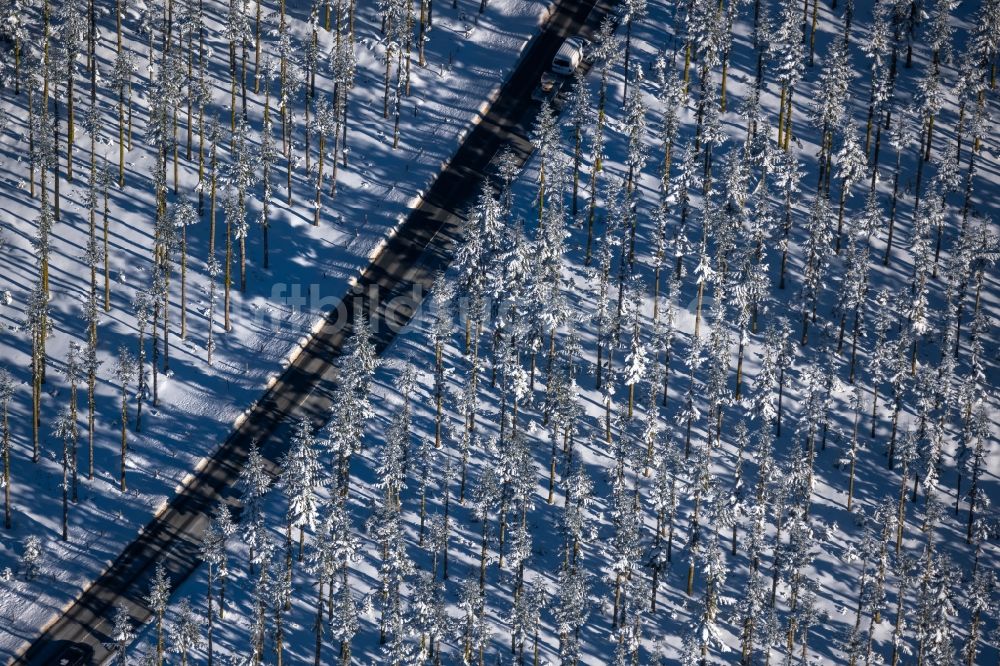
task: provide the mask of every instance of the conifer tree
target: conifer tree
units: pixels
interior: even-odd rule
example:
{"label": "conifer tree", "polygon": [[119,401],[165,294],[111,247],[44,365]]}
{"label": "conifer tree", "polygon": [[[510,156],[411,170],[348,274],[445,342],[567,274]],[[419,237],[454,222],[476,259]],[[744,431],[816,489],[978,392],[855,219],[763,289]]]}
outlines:
{"label": "conifer tree", "polygon": [[187,666],[191,651],[200,649],[203,640],[199,626],[195,618],[189,599],[184,598],[176,612],[176,618],[168,627],[167,631],[171,641],[170,652],[179,654],[181,666]]}
{"label": "conifer tree", "polygon": [[319,495],[323,485],[320,475],[320,466],[312,424],[307,420],[302,418],[296,425],[290,448],[284,457],[281,466],[280,485],[288,500],[288,508],[286,518],[286,557],[290,562],[292,547],[292,527],[299,529],[299,547],[298,558],[301,562],[306,529],[315,530],[318,518],[318,512],[320,500]]}
{"label": "conifer tree", "polygon": [[264,459],[255,441],[251,446],[247,459],[241,470],[236,484],[241,492],[241,501],[243,509],[240,515],[240,525],[243,539],[249,550],[248,562],[250,574],[253,575],[255,565],[265,563],[264,557],[271,557],[266,546],[270,541],[265,523],[265,511],[263,505],[263,499],[271,485],[271,478],[266,469]]}
{"label": "conifer tree", "polygon": [[353,334],[346,345],[331,409],[333,426],[329,432],[327,446],[335,462],[335,486],[342,496],[347,496],[350,482],[350,457],[361,450],[365,422],[370,416],[372,409],[369,396],[371,379],[380,362],[375,352],[371,332],[363,312],[357,312],[355,317]]}
{"label": "conifer tree", "polygon": [[115,666],[126,666],[129,662],[127,652],[128,648],[135,639],[135,635],[130,615],[124,603],[119,602],[116,609],[111,632],[110,641],[106,646],[111,650]]}
{"label": "conifer tree", "polygon": [[6,368],[0,366],[0,461],[3,467],[1,480],[3,485],[4,495],[4,528],[10,530],[12,526],[10,499],[11,495],[11,475],[10,452],[11,446],[9,416],[9,409],[10,403],[15,393],[15,387],[12,377]]}
{"label": "conifer tree", "polygon": [[227,548],[229,538],[235,530],[227,504],[221,502],[213,512],[213,516],[205,530],[200,547],[200,557],[207,567],[206,612],[207,627],[206,631],[207,653],[209,663],[214,663],[214,624],[216,613],[215,606],[215,582],[218,578],[220,582],[219,606],[218,615],[221,620],[224,615],[225,593],[225,581],[228,576],[228,557]]}
{"label": "conifer tree", "polygon": [[164,632],[165,628],[164,621],[171,591],[171,586],[162,559],[157,561],[154,577],[150,582],[149,591],[144,599],[154,616],[156,643],[156,663],[159,665],[163,663],[164,655]]}
{"label": "conifer tree", "polygon": [[120,459],[120,489],[123,494],[126,490],[127,429],[127,410],[128,388],[130,384],[134,382],[139,371],[135,357],[123,346],[119,348],[114,373],[121,390],[121,436]]}

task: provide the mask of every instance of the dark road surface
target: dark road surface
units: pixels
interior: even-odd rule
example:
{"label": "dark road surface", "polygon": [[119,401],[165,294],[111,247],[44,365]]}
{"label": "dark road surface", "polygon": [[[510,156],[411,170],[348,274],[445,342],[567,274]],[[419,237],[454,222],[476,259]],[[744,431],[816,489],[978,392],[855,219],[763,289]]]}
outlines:
{"label": "dark road surface", "polygon": [[462,213],[474,203],[494,156],[507,145],[523,160],[531,153],[526,137],[539,107],[530,94],[564,38],[579,33],[591,37],[615,0],[560,0],[554,13],[528,49],[483,120],[475,126],[444,171],[437,177],[426,196],[361,276],[355,288],[327,318],[325,329],[310,339],[301,353],[252,409],[251,413],[160,515],[151,522],[95,583],[13,664],[55,665],[68,646],[83,644],[93,649],[93,663],[102,663],[110,656],[107,647],[115,605],[123,601],[135,623],[145,623],[151,615],[144,601],[156,562],[163,558],[174,589],[200,566],[199,546],[208,518],[219,500],[235,502],[230,491],[254,441],[259,441],[272,474],[286,446],[291,424],[300,418],[310,418],[318,428],[327,422],[335,376],[334,360],[351,331],[350,322],[361,300],[357,295],[378,288],[372,319],[378,353],[383,352],[412,313],[410,308],[386,310],[385,304],[401,294],[427,293],[436,272],[449,266],[463,223]]}

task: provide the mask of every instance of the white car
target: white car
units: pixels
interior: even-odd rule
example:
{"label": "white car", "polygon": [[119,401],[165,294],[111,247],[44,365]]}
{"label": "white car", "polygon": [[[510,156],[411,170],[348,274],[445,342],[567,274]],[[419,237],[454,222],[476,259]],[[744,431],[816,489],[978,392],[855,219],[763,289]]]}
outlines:
{"label": "white car", "polygon": [[577,36],[568,38],[562,44],[553,59],[551,69],[556,74],[564,76],[569,76],[573,74],[583,61],[586,42],[583,38]]}

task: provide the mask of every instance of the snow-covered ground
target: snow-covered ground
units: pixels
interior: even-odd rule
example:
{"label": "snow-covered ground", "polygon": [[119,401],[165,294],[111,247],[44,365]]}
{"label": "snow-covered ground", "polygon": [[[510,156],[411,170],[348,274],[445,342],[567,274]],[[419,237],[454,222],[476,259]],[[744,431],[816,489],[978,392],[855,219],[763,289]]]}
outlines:
{"label": "snow-covered ground", "polygon": [[[794,201],[786,288],[779,290],[780,233],[767,240],[769,297],[757,332],[749,334],[744,365],[743,399],[759,386],[765,329],[783,316],[790,318],[792,361],[784,389],[782,434],[775,440],[775,484],[802,457],[807,421],[806,377],[831,366],[838,379],[829,392],[827,436],[817,436],[809,519],[796,524],[814,530],[813,559],[798,575],[816,584],[807,643],[793,631],[795,655],[786,655],[787,622],[805,601],[791,597],[791,568],[779,577],[771,662],[847,664],[850,636],[858,616],[862,646],[872,626],[870,663],[889,663],[899,600],[900,561],[890,535],[885,599],[880,622],[870,624],[870,596],[857,616],[862,575],[870,593],[876,565],[860,555],[866,551],[862,513],[871,521],[878,505],[888,501],[894,511],[900,495],[901,469],[886,467],[891,411],[888,380],[881,386],[875,436],[871,436],[870,359],[876,350],[873,323],[881,310],[893,312],[890,341],[912,307],[914,147],[904,154],[894,253],[889,266],[882,266],[894,156],[885,143],[877,192],[881,213],[871,243],[866,336],[860,340],[857,384],[864,396],[852,511],[847,511],[848,458],[854,425],[846,351],[831,357],[817,325],[801,347],[799,292],[802,285],[809,210],[816,192],[819,133],[808,106],[820,97],[817,81],[831,42],[842,35],[843,9],[820,4],[815,63],[796,87],[791,149],[803,169],[802,191]],[[408,472],[402,498],[407,553],[418,569],[402,588],[409,611],[427,610],[429,595],[414,582],[431,571],[432,545],[418,545],[420,493],[427,482],[427,516],[443,516],[445,497],[450,498],[449,574],[442,588],[455,633],[443,646],[444,663],[461,663],[465,611],[461,593],[478,582],[482,522],[475,517],[473,500],[485,475],[510,465],[510,425],[498,451],[487,451],[487,443],[499,433],[501,394],[489,382],[493,324],[489,323],[481,340],[477,436],[470,451],[465,503],[459,503],[462,417],[456,408],[469,381],[463,321],[455,324],[444,355],[448,379],[444,446],[425,468],[420,449],[434,439],[433,312],[426,306],[388,351],[386,364],[375,374],[374,407],[363,450],[352,465],[349,513],[359,541],[359,559],[351,564],[349,584],[363,612],[351,649],[358,664],[389,660],[379,647],[379,576],[384,553],[364,525],[385,501],[378,477],[389,426],[404,401],[400,389],[406,363],[416,367]],[[562,272],[566,310],[577,315],[580,340],[577,406],[582,407],[573,451],[594,484],[594,502],[587,508],[581,558],[589,575],[589,616],[581,630],[582,664],[611,664],[623,633],[613,625],[614,449],[604,441],[604,394],[594,386],[597,275],[583,264],[587,227],[569,222]],[[944,511],[931,536],[948,563],[933,575],[910,586],[904,597],[901,664],[916,663],[921,613],[942,612],[945,618],[935,638],[947,647],[924,663],[957,663],[972,625],[969,603],[974,547],[966,542],[969,458],[958,449],[962,421],[950,410],[945,421],[938,484],[931,486]],[[567,466],[559,453],[554,497],[548,502],[550,431],[544,419],[547,338],[539,354],[535,389],[522,395],[518,418],[533,458],[532,507],[526,516],[532,541],[524,578],[546,587],[550,602],[542,613],[539,663],[560,663],[558,616]],[[736,553],[729,553],[729,527],[716,522],[701,526],[703,541],[717,528],[722,569],[728,574],[717,595],[719,643],[710,643],[708,663],[737,663],[740,644],[739,610],[750,569],[747,542],[759,472],[754,445],[743,451],[742,488],[735,488],[739,421],[745,421],[755,438],[760,428],[761,411],[744,400],[728,403],[711,467],[718,495],[738,508]],[[665,663],[681,663],[703,602],[708,565],[698,558],[693,595],[686,594],[695,487],[681,482],[672,561],[661,570],[655,611],[644,600],[625,609],[640,626],[638,663],[651,663],[658,650]],[[659,49],[674,50],[670,2],[649,2],[649,16],[634,26],[633,58],[645,68],[649,158],[640,183],[636,270],[647,286],[641,320],[642,340],[653,348],[651,283],[658,181],[660,111],[650,67]],[[986,405],[985,455],[977,491],[995,504],[1000,497],[996,415],[998,286],[996,270],[987,266],[980,295],[986,328],[981,331],[981,375],[970,371],[969,321],[974,295],[968,292],[956,381],[972,375]],[[690,384],[687,365],[697,311],[697,250],[700,196],[696,195],[688,235],[695,249],[684,255],[685,274],[675,298],[675,328],[667,406],[654,408],[661,431],[657,452],[684,446],[686,419],[682,412]],[[491,636],[485,642],[485,663],[509,663],[515,580],[509,532],[503,568],[497,562],[498,504],[490,510],[485,612]],[[722,126],[727,137],[717,154],[741,149],[747,123],[738,113],[754,76],[749,5],[744,5],[735,28]],[[231,546],[227,619],[216,624],[215,649],[247,658],[256,576],[248,575],[244,545]],[[299,664],[314,658],[315,579],[296,563],[292,610],[284,614],[286,660]],[[969,204],[995,238],[997,230],[997,128],[986,126]],[[619,61],[610,78],[604,172],[625,179],[628,129],[622,121],[623,72]],[[848,112],[863,129],[868,97],[868,62],[859,49],[871,35],[872,5],[855,4],[851,56],[854,72]],[[613,441],[640,449],[649,417],[648,381],[639,382],[634,419],[623,418],[627,394],[621,374],[614,398]],[[732,305],[717,317],[712,308],[715,285],[707,287],[700,329],[703,348],[698,380],[706,381],[708,337],[716,330],[729,332],[726,386],[733,387],[738,337]],[[528,238],[535,238],[539,161],[535,156],[515,184],[512,220],[523,217]],[[818,322],[829,321],[834,349],[839,318],[831,313],[849,267],[844,249],[830,260],[819,299]],[[924,486],[916,502],[907,501],[901,555],[918,559],[925,553],[927,500]],[[948,92],[936,123],[934,152],[955,144],[955,63],[944,63],[941,74]],[[931,55],[922,25],[910,68],[901,68],[895,98],[909,103]],[[715,427],[706,422],[708,390],[701,382],[694,389],[693,453],[679,476],[684,480]],[[641,490],[641,563],[651,558],[656,514],[650,507],[652,476],[628,473]],[[965,186],[950,195],[940,266],[950,267]],[[997,664],[995,609],[983,615],[977,664]],[[763,537],[761,571],[770,590],[776,534],[771,504]],[[770,125],[764,130],[773,143],[780,95],[770,70],[761,103]],[[931,281],[929,300],[933,327],[942,325],[947,268]],[[275,490],[268,505],[274,543],[283,544],[286,500]],[[898,417],[899,438],[921,426],[911,387]],[[995,530],[981,543],[979,573],[996,571],[1000,561]],[[187,597],[203,612],[205,568],[175,593],[174,601]],[[963,48],[976,7],[955,9],[956,54]],[[674,158],[690,143],[698,118],[689,97]],[[940,335],[921,341],[920,367],[938,367]],[[848,218],[863,210],[866,179],[847,202]],[[631,339],[627,330],[614,359],[619,374],[624,370]],[[423,640],[411,616],[406,640],[414,647]],[[598,216],[595,253],[607,226],[602,203]],[[323,651],[333,660],[339,643],[327,631]],[[925,197],[938,164],[932,161],[923,177]],[[611,310],[617,293],[617,258],[612,268]],[[600,71],[592,71],[588,80],[596,99]],[[884,287],[893,295],[887,304],[873,300]],[[568,127],[563,134],[563,152],[572,157]],[[957,472],[965,474],[962,496],[956,497]],[[753,663],[765,663],[758,636]],[[719,192],[726,187],[721,167],[716,166]],[[987,92],[989,110],[996,113],[995,92]],[[633,575],[649,584],[648,566]],[[780,196],[773,203],[775,216],[782,213]],[[673,208],[669,230],[675,229],[678,212]],[[557,345],[566,345],[566,329],[561,329]],[[986,592],[996,609],[997,590]],[[265,658],[274,659],[270,637]]]}
{"label": "snow-covered ground", "polygon": [[[172,275],[170,372],[159,377],[159,405],[144,404],[141,433],[129,426],[128,492],[118,491],[119,389],[112,373],[120,344],[137,352],[137,328],[132,301],[137,291],[150,286],[155,208],[152,178],[156,160],[146,136],[149,82],[146,39],[138,30],[141,12],[160,3],[133,2],[123,20],[125,48],[135,55],[132,104],[133,147],[127,154],[126,187],[111,187],[109,204],[111,301],[98,326],[100,368],[96,397],[95,479],[86,480],[86,388],[80,387],[81,471],[78,502],[70,506],[70,541],[60,542],[61,442],[53,433],[57,415],[68,402],[69,388],[62,375],[69,342],[86,343],[84,313],[89,280],[84,255],[89,224],[85,201],[90,142],[83,123],[89,104],[89,79],[81,64],[76,83],[75,180],[61,180],[61,219],[53,226],[51,244],[51,334],[47,340],[48,372],[41,403],[41,461],[32,464],[30,335],[24,327],[26,303],[40,265],[32,246],[40,202],[28,195],[26,95],[5,87],[0,97],[7,122],[0,140],[3,215],[0,228],[0,361],[13,374],[17,388],[10,406],[13,530],[0,530],[0,572],[11,569],[0,581],[0,661],[5,661],[28,642],[129,542],[199,461],[226,437],[238,415],[261,393],[269,377],[279,372],[310,327],[346,290],[348,283],[454,152],[471,120],[508,74],[548,8],[547,0],[492,0],[484,14],[478,14],[479,1],[435,2],[433,28],[426,37],[426,67],[412,65],[409,95],[403,101],[398,148],[392,149],[392,119],[382,119],[382,49],[377,2],[357,2],[357,77],[350,94],[349,165],[340,168],[334,201],[324,191],[323,218],[313,227],[313,177],[303,162],[303,87],[291,101],[296,157],[291,205],[286,197],[284,159],[272,171],[270,268],[262,267],[259,185],[248,202],[247,289],[240,294],[237,261],[234,279],[231,333],[222,330],[222,286],[217,287],[214,364],[206,364],[208,213],[188,231],[186,338],[179,337],[179,270]],[[102,79],[97,92],[104,126],[96,150],[98,162],[117,172],[117,99],[109,83],[115,58],[114,3],[95,3],[100,13],[97,58]],[[219,169],[226,170],[229,121],[228,44],[223,27],[229,3],[205,1],[205,36],[214,83],[208,115],[217,115],[223,128]],[[168,200],[196,200],[197,158],[185,159],[186,122],[182,111],[178,193]],[[301,58],[310,35],[307,0],[289,0],[287,8],[294,53]],[[29,535],[41,539],[43,554],[39,576],[28,582],[19,570],[19,559]],[[252,146],[258,145],[264,94],[253,94],[253,49],[250,45],[248,110]],[[277,1],[263,5],[263,57],[276,56]],[[222,261],[224,215],[219,204],[216,259]],[[315,85],[321,95],[332,92],[325,65]],[[40,9],[32,4],[24,19],[39,32]],[[325,64],[332,37],[320,29],[320,52]],[[275,137],[281,149],[276,99],[271,98]],[[61,146],[65,150],[65,108],[61,109]],[[134,420],[136,401],[130,397],[129,416]],[[315,169],[316,138],[310,148]],[[147,332],[147,370],[151,351]]]}

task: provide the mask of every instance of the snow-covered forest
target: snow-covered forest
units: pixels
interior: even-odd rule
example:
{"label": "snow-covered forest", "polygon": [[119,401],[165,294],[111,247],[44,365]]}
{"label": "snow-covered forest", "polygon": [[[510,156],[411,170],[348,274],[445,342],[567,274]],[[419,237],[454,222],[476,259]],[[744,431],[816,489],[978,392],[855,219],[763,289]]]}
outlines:
{"label": "snow-covered forest", "polygon": [[[346,346],[327,427],[298,424],[277,478],[252,454],[235,489],[240,515],[221,503],[203,539],[203,567],[176,591],[161,576],[148,591],[153,623],[137,628],[123,611],[113,634],[117,662],[350,663],[682,663],[992,664],[997,662],[997,473],[997,191],[996,68],[1000,43],[1000,1],[773,2],[623,0],[593,40],[589,71],[569,81],[557,110],[544,103],[533,123],[529,162],[502,153],[469,218],[453,264],[385,355],[377,356],[363,318]],[[209,352],[243,321],[226,319],[243,279],[291,282],[265,264],[269,205],[302,219],[281,229],[308,283],[313,243],[345,230],[363,235],[373,201],[360,194],[343,210],[330,186],[364,190],[341,137],[363,131],[387,152],[422,143],[407,94],[445,17],[491,15],[500,2],[433,3],[434,31],[424,32],[430,1],[324,2],[297,8],[296,25],[317,50],[290,47],[281,8],[265,7],[271,28],[255,33],[253,4],[234,1],[208,32],[199,2],[120,13],[135,36],[101,75],[92,43],[115,53],[114,20],[90,31],[86,2],[4,7],[7,31],[4,101],[26,111],[24,122],[8,113],[6,166],[22,189],[10,195],[0,260],[9,295],[0,349],[15,362],[0,377],[5,485],[18,511],[17,537],[0,540],[0,597],[8,615],[30,604],[33,581],[73,561],[53,559],[54,543],[74,544],[74,517],[89,505],[90,524],[114,521],[119,502],[148,502],[151,492],[131,490],[135,456],[152,464],[168,454],[144,452],[135,432],[153,420],[165,448],[178,446],[168,433],[198,433],[198,413],[157,408],[158,381],[169,391],[178,353],[193,384],[242,370],[210,362]],[[74,254],[75,317],[50,318],[50,251]],[[115,283],[102,263],[124,213],[105,212],[108,198],[143,227]],[[131,108],[143,108],[145,158],[127,152]],[[99,419],[111,440],[92,473],[87,439]],[[120,494],[90,505],[80,500],[93,476]],[[129,103],[132,75],[147,65],[146,107]],[[78,223],[69,239],[56,220],[59,199]],[[369,115],[354,121],[345,100],[364,94]],[[197,295],[185,293],[186,262],[201,270]],[[362,82],[353,68],[367,48],[372,69]],[[354,14],[367,16],[369,37],[355,37]],[[188,259],[188,234],[198,233],[198,252]],[[70,112],[86,116],[74,138]],[[120,352],[99,336],[112,327]]]}

